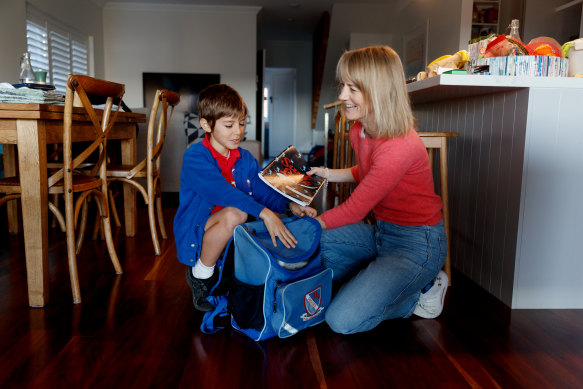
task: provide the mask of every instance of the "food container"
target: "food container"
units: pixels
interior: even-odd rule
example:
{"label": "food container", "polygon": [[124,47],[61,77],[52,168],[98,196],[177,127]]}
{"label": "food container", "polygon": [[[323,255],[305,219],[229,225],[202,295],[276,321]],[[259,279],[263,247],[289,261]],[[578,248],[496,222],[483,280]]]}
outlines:
{"label": "food container", "polygon": [[522,56],[508,56],[481,58],[472,63],[472,67],[483,65],[489,65],[489,70],[479,74],[484,75],[519,76],[550,77],[566,77],[570,68],[568,59],[560,57],[548,56],[541,56],[526,55]]}
{"label": "food container", "polygon": [[578,39],[573,42],[570,49],[568,53],[569,67],[568,76],[583,75],[583,39]]}

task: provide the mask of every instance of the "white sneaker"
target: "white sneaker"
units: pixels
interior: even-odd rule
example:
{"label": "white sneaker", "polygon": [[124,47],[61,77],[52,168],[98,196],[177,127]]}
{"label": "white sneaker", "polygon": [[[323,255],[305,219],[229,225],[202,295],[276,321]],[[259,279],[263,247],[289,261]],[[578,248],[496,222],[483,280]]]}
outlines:
{"label": "white sneaker", "polygon": [[426,293],[421,294],[417,305],[413,313],[414,314],[421,317],[430,319],[438,317],[441,313],[443,309],[445,297],[448,285],[448,277],[446,273],[440,270],[433,285]]}

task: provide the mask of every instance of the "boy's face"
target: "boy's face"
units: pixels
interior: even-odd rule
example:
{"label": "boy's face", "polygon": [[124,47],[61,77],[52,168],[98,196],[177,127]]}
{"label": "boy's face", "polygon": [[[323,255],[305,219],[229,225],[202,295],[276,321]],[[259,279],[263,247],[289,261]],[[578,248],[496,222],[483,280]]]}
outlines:
{"label": "boy's face", "polygon": [[204,130],[210,134],[210,142],[217,152],[224,156],[228,156],[229,150],[237,149],[243,137],[245,126],[245,118],[241,118],[234,116],[225,116],[217,120],[213,130],[205,119],[201,119],[200,122]]}

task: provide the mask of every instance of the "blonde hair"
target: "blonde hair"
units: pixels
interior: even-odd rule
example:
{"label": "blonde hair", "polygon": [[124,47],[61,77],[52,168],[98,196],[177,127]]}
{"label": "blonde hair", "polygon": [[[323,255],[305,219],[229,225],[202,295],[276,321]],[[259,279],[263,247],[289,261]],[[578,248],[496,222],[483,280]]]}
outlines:
{"label": "blonde hair", "polygon": [[350,81],[361,91],[368,108],[367,116],[371,115],[370,121],[376,126],[376,137],[392,139],[407,134],[414,125],[414,120],[407,91],[402,63],[397,53],[391,48],[387,46],[372,46],[344,52],[338,63],[336,73],[339,82]]}

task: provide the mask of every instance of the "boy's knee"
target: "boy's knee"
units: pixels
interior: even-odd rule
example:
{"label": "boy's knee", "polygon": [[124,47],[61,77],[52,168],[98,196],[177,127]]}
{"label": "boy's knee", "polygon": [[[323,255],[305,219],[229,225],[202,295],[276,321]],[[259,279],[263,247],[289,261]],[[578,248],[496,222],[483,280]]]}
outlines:
{"label": "boy's knee", "polygon": [[246,222],[248,214],[234,207],[227,207],[226,209],[227,211],[225,221],[228,225],[234,229],[236,226]]}

